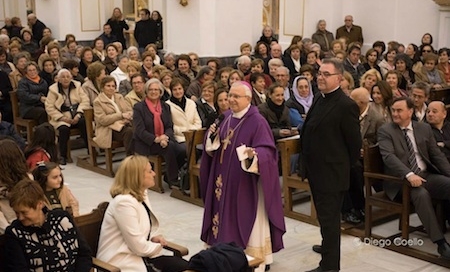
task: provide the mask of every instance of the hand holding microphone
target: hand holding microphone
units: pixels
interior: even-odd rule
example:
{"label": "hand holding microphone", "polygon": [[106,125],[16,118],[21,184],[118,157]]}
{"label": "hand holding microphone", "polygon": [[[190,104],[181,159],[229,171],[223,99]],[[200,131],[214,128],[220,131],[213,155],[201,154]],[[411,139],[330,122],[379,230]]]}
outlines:
{"label": "hand holding microphone", "polygon": [[216,137],[218,130],[219,127],[224,118],[224,115],[222,114],[218,116],[214,122],[210,127],[209,129],[211,133],[210,137],[211,141],[212,142],[213,142],[215,137]]}

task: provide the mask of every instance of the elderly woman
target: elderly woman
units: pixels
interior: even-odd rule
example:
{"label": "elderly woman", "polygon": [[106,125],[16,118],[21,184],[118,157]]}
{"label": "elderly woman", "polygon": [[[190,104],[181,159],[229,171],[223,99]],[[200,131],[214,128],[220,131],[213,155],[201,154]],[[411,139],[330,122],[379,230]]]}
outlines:
{"label": "elderly woman", "polygon": [[93,106],[93,102],[98,96],[100,92],[100,84],[102,80],[106,75],[106,71],[105,70],[106,68],[101,62],[97,61],[93,63],[87,68],[87,77],[88,79],[82,84],[82,88],[84,92],[85,92],[89,99],[90,105]]}
{"label": "elderly woman", "polygon": [[217,88],[215,82],[210,80],[203,83],[201,91],[201,98],[196,101],[198,113],[202,122],[202,128],[208,128],[214,121],[218,115],[214,106],[214,93]]}
{"label": "elderly woman", "polygon": [[192,61],[189,55],[183,54],[182,54],[178,56],[176,63],[176,68],[177,68],[174,72],[174,76],[183,78],[186,81],[187,85],[186,83],[187,86],[196,78],[197,74],[197,72],[191,69]]}
{"label": "elderly woman", "polygon": [[111,148],[112,141],[123,141],[127,155],[132,154],[132,145],[131,145],[133,134],[132,123],[131,123],[133,115],[132,109],[121,94],[115,92],[116,88],[115,80],[112,76],[107,76],[101,80],[100,88],[102,91],[94,101],[93,107],[94,111],[94,117],[96,124],[94,142],[101,148]]}
{"label": "elderly woman", "polygon": [[53,41],[47,44],[47,54],[43,54],[39,57],[38,62],[40,68],[42,69],[43,65],[42,66],[42,62],[45,58],[49,57],[53,59],[55,63],[56,69],[58,70],[62,68],[62,60],[60,48],[59,44],[57,41]]}
{"label": "elderly woman", "polygon": [[162,249],[167,243],[161,232],[157,218],[152,210],[148,197],[148,189],[155,185],[155,174],[147,157],[135,155],[125,158],[122,162],[115,177],[110,193],[113,198],[107,208],[101,227],[97,258],[118,267],[124,272],[147,271],[159,271],[178,272],[187,270],[187,262],[180,257],[159,255]]}
{"label": "elderly woman", "polygon": [[440,89],[447,86],[445,79],[444,73],[437,69],[438,55],[430,53],[423,57],[424,64],[420,71],[416,73],[415,77],[416,81],[422,81],[431,84],[432,87],[436,89]]}
{"label": "elderly woman", "polygon": [[324,53],[326,53],[332,49],[330,45],[334,39],[334,37],[332,33],[326,30],[326,21],[322,19],[323,20],[319,20],[317,24],[317,28],[316,32],[312,35],[312,39],[313,43],[317,43],[320,45],[321,49]]}
{"label": "elderly woman", "polygon": [[182,147],[175,141],[171,111],[169,105],[161,101],[161,97],[164,91],[164,87],[160,81],[156,79],[150,79],[145,85],[145,91],[146,95],[145,100],[134,105],[133,112],[133,123],[135,128],[134,133],[134,149],[136,153],[147,156],[152,155],[159,155],[163,157],[166,163],[166,172],[165,181],[169,183],[169,187],[178,185],[178,170],[183,165],[186,154]]}
{"label": "elderly woman", "polygon": [[138,48],[135,46],[130,46],[129,48],[128,46],[127,52],[126,52],[129,59],[135,61],[140,62],[140,54]]}
{"label": "elderly woman", "polygon": [[176,78],[171,82],[171,87],[172,97],[166,103],[170,106],[172,117],[175,140],[179,143],[185,143],[185,137],[183,132],[190,130],[196,130],[202,128],[202,122],[198,114],[197,109],[195,102],[185,96],[184,92],[184,88],[180,79]]}
{"label": "elderly woman", "polygon": [[255,106],[257,106],[265,102],[266,102],[266,87],[264,74],[256,72],[255,72],[250,75],[250,83],[252,87],[252,97],[251,104]]}
{"label": "elderly woman", "polygon": [[97,58],[101,61],[104,61],[106,56],[105,47],[104,41],[103,41],[101,37],[97,37],[94,41],[93,46],[93,52]]}
{"label": "elderly woman", "polygon": [[284,98],[284,88],[277,83],[273,83],[269,88],[268,93],[268,98],[266,102],[259,105],[258,108],[261,114],[268,122],[273,134],[275,140],[276,140],[296,134],[297,130],[291,130],[291,125],[289,115],[289,108],[286,106]]}
{"label": "elderly woman", "polygon": [[129,60],[128,56],[124,55],[120,55],[118,58],[117,68],[109,74],[116,79],[117,91],[119,91],[119,85],[121,81],[129,79],[128,78],[127,68],[128,66]]}
{"label": "elderly woman", "polygon": [[37,124],[41,124],[48,121],[48,117],[44,107],[45,100],[47,99],[48,85],[46,81],[39,77],[38,73],[39,69],[37,64],[33,62],[29,62],[26,66],[26,72],[25,77],[20,80],[18,84],[17,94],[20,102],[20,114],[22,118],[27,119],[33,119]]}
{"label": "elderly woman", "polygon": [[126,79],[124,79],[120,81],[118,89],[119,93],[125,96],[131,91],[133,87],[130,81],[131,76],[135,74],[140,74],[141,72],[141,65],[138,61],[129,60],[127,65],[126,68],[127,75]]}
{"label": "elderly woman", "polygon": [[60,157],[60,164],[65,165],[67,161],[68,142],[69,142],[71,128],[78,128],[87,147],[88,145],[85,120],[83,116],[84,110],[90,108],[89,98],[86,95],[81,88],[81,85],[78,81],[72,80],[72,74],[66,69],[61,69],[57,75],[57,82],[50,86],[48,95],[45,102],[45,106],[47,113],[50,118],[50,122],[59,134],[58,138]]}
{"label": "elderly woman", "polygon": [[314,96],[313,92],[312,87],[307,77],[303,76],[299,76],[294,79],[292,87],[292,92],[294,95],[289,98],[286,102],[286,107],[297,110],[301,116],[305,116],[308,112],[312,105],[313,100]]}
{"label": "elderly woman", "polygon": [[0,140],[0,234],[4,234],[6,227],[12,223],[16,219],[16,215],[9,202],[9,193],[17,183],[21,180],[32,176],[27,172],[28,170],[27,164],[24,156],[18,145],[12,140],[8,139]]}
{"label": "elderly woman", "polygon": [[273,30],[269,25],[265,25],[262,31],[262,34],[258,42],[263,42],[269,46],[270,46],[272,42],[278,42],[274,35],[275,34]]}
{"label": "elderly woman", "polygon": [[10,203],[18,217],[6,230],[5,234],[4,263],[5,271],[90,271],[92,264],[91,252],[89,246],[78,231],[75,225],[72,217],[67,211],[61,210],[47,210],[48,203],[43,190],[38,182],[28,179],[24,179],[17,184],[12,190],[9,195]]}
{"label": "elderly woman", "polygon": [[83,78],[87,77],[87,67],[93,63],[94,62],[98,60],[99,60],[96,55],[95,57],[92,48],[88,47],[83,47],[81,51],[81,57],[80,55],[81,60],[79,63],[79,74],[84,77]]}
{"label": "elderly woman", "polygon": [[144,77],[147,80],[153,77],[152,74],[153,62],[153,58],[151,53],[149,52],[144,52],[142,55],[142,62],[141,73]]}
{"label": "elderly woman", "polygon": [[145,81],[144,77],[140,74],[137,73],[132,75],[130,80],[133,87],[133,88],[125,97],[125,99],[130,106],[132,108],[133,108],[135,104],[142,101],[145,97],[144,87]]}
{"label": "elderly woman", "polygon": [[382,80],[380,73],[376,69],[372,68],[372,69],[367,70],[362,76],[360,80],[360,86],[366,88],[370,93],[370,91],[375,84],[379,81]]}

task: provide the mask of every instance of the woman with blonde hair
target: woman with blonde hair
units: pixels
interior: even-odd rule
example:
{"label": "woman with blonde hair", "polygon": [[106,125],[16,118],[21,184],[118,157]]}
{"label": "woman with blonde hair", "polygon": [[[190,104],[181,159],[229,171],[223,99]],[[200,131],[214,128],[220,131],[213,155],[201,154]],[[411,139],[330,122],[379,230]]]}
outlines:
{"label": "woman with blonde hair", "polygon": [[155,174],[146,156],[133,155],[124,159],[119,167],[110,191],[112,198],[105,213],[100,233],[97,258],[118,267],[124,272],[133,271],[160,271],[177,272],[187,270],[187,262],[180,257],[172,256],[164,256],[159,253],[168,243],[162,235],[158,220],[150,205],[147,190],[155,185]]}
{"label": "woman with blonde hair", "polygon": [[375,84],[379,81],[382,80],[381,74],[376,69],[372,68],[373,69],[370,69],[364,73],[360,80],[360,86],[366,88],[370,93],[370,91]]}
{"label": "woman with blonde hair", "polygon": [[354,80],[352,76],[349,72],[345,71],[344,70],[343,76],[341,81],[340,86],[343,92],[348,96],[349,96],[351,92],[354,88],[355,84],[354,85]]}

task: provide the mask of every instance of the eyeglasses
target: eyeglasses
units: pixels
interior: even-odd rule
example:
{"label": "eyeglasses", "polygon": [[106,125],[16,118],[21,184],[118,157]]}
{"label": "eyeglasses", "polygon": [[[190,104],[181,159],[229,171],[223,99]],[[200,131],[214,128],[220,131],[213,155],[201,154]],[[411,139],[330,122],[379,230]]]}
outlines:
{"label": "eyeglasses", "polygon": [[327,78],[334,75],[338,75],[341,73],[335,73],[323,72],[319,71],[318,73],[317,71],[317,77],[324,76],[322,77]]}
{"label": "eyeglasses", "polygon": [[428,53],[431,53],[431,50],[422,50],[422,52],[426,53],[424,52]]}
{"label": "eyeglasses", "polygon": [[133,85],[142,84],[145,82],[139,81],[137,82],[132,82]]}
{"label": "eyeglasses", "polygon": [[247,95],[242,96],[234,94],[229,93],[228,96],[228,98],[239,99],[240,98],[247,97]]}

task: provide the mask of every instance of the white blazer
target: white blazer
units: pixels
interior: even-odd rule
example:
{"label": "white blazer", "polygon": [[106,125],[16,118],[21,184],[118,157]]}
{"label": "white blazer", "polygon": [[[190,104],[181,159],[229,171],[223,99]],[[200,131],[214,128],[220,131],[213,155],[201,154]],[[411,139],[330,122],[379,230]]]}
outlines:
{"label": "white blazer", "polygon": [[174,134],[176,141],[180,143],[185,141],[185,137],[183,133],[184,131],[193,130],[197,130],[202,128],[202,122],[200,118],[198,113],[196,103],[192,100],[186,97],[186,106],[184,112],[180,107],[169,100],[165,102],[170,106],[172,118]]}
{"label": "white blazer", "polygon": [[[147,211],[141,202],[132,196],[128,195],[118,195],[112,199],[108,206],[102,223],[98,247],[97,258],[120,268],[122,272],[147,271],[144,263],[141,257],[157,257],[162,249],[161,244],[149,241],[152,237],[159,235],[159,223],[153,212],[151,212],[151,227]],[[145,193],[144,201],[151,211],[150,204],[148,200],[147,193]],[[147,239],[150,233],[150,239]]]}

